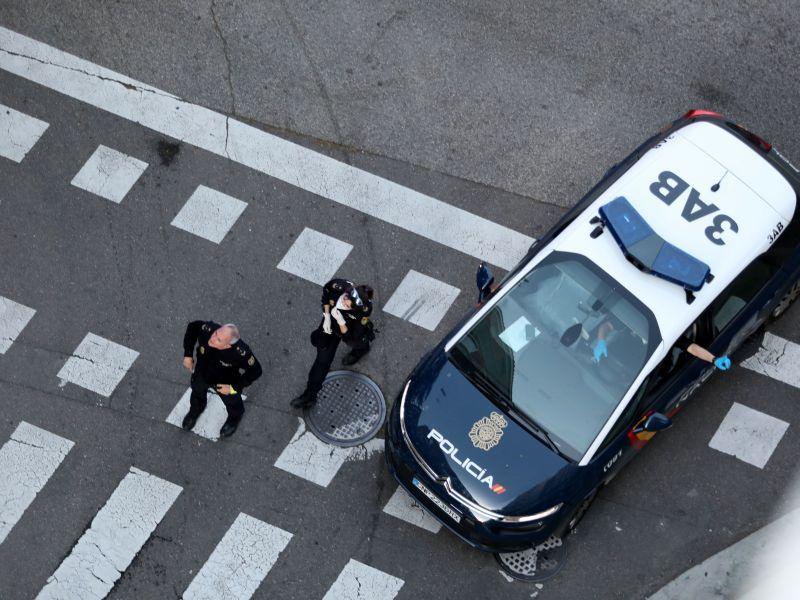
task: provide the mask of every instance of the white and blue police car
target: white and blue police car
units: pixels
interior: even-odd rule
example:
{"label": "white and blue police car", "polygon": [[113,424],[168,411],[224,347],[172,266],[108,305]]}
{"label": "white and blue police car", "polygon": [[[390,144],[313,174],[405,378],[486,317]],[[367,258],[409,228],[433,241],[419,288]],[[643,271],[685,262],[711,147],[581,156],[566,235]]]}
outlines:
{"label": "white and blue police car", "polygon": [[[464,540],[478,548],[496,552],[522,551],[573,528],[602,486],[608,483],[657,431],[665,429],[681,406],[714,371],[731,363],[725,358],[768,318],[779,316],[797,295],[800,272],[800,217],[796,216],[800,173],[768,143],[718,114],[695,110],[674,121],[611,170],[555,227],[533,245],[526,256],[461,324],[428,353],[411,373],[391,411],[386,437],[387,465],[402,486],[433,515]],[[479,289],[487,290],[485,270],[479,269]]]}

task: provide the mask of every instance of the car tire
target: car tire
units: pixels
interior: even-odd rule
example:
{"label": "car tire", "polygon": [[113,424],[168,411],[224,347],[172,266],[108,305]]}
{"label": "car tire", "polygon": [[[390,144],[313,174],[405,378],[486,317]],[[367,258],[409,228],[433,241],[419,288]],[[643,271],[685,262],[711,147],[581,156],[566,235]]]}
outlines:
{"label": "car tire", "polygon": [[572,533],[584,516],[586,512],[591,505],[597,495],[599,488],[597,488],[590,493],[576,508],[567,522],[565,535]]}
{"label": "car tire", "polygon": [[800,281],[797,281],[791,286],[770,313],[770,319],[775,320],[782,316],[798,296],[800,296]]}

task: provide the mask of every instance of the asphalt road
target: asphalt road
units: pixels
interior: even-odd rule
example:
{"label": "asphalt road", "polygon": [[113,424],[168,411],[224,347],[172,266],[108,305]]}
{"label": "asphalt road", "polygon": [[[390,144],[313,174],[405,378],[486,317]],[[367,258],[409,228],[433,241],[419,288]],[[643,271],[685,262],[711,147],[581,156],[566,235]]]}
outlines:
{"label": "asphalt road", "polygon": [[[326,489],[272,466],[298,427],[288,402],[301,388],[313,353],[306,338],[316,321],[318,286],[274,268],[303,229],[308,226],[354,244],[342,274],[375,284],[379,307],[412,268],[462,290],[433,332],[391,315],[378,313],[380,338],[358,370],[375,379],[390,402],[416,362],[473,304],[474,258],[185,144],[168,166],[156,151],[164,136],[0,70],[0,103],[49,122],[50,128],[19,165],[0,157],[0,294],[37,309],[36,315],[0,362],[0,443],[24,420],[73,441],[76,446],[0,547],[0,597],[33,598],[75,544],[131,464],[183,487],[182,494],[111,593],[112,598],[161,598],[181,595],[238,513],[244,512],[295,534],[254,598],[321,598],[351,557],[405,581],[397,598],[644,598],[688,567],[772,520],[792,475],[800,444],[800,390],[737,366],[727,375],[715,375],[684,409],[675,427],[657,438],[601,495],[568,544],[568,560],[560,574],[540,588],[502,578],[492,557],[467,548],[443,529],[436,536],[381,512],[396,488],[379,454],[345,464]],[[789,5],[747,7],[625,4],[587,8],[506,3],[487,8],[443,3],[198,3],[47,3],[0,3],[0,25],[290,139],[315,150],[534,237],[544,232],[608,167],[669,119],[698,104],[731,114],[798,162],[797,91],[798,18]],[[163,422],[189,382],[179,363],[185,322],[196,317],[237,322],[266,369],[251,391],[247,415],[235,437],[215,444]],[[789,422],[788,430],[763,471],[708,447],[709,442],[734,400]],[[140,356],[109,399],[57,379],[57,373],[88,330],[139,351]],[[201,183],[249,203],[244,214],[218,246],[170,226],[171,219]],[[100,143],[150,164],[123,202],[116,205],[69,184]],[[799,343],[800,309],[794,308],[769,331]],[[758,350],[757,337],[734,357],[735,364]]]}

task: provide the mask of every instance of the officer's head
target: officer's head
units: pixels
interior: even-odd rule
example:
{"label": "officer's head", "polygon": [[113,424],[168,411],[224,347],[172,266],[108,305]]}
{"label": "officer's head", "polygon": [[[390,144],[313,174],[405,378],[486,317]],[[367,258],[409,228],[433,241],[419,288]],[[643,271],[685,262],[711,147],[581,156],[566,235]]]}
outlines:
{"label": "officer's head", "polygon": [[359,307],[363,306],[363,301],[359,293],[358,288],[354,287],[350,287],[342,296],[342,303],[347,311],[348,310],[352,309],[354,306]]}
{"label": "officer's head", "polygon": [[209,345],[217,349],[226,349],[239,340],[239,332],[237,326],[233,324],[226,324],[215,330],[210,337],[209,341]]}

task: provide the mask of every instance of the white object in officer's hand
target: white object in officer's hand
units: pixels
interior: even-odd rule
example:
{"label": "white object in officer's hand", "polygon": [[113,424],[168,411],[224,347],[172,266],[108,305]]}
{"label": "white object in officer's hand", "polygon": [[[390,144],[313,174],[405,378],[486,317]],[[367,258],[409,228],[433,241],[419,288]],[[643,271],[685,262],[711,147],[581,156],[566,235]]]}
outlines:
{"label": "white object in officer's hand", "polygon": [[331,310],[331,314],[340,326],[345,326],[346,322],[344,317],[341,313],[338,308],[334,308]]}
{"label": "white object in officer's hand", "polygon": [[322,314],[324,318],[323,323],[323,329],[324,333],[329,335],[332,334],[332,331],[330,313],[326,312]]}

